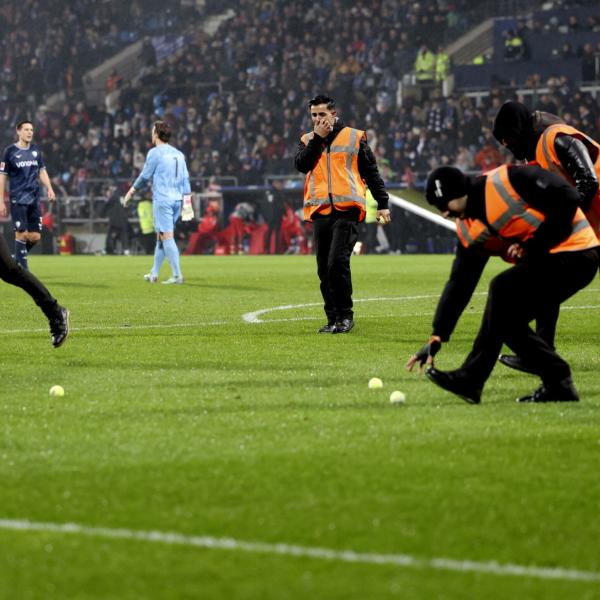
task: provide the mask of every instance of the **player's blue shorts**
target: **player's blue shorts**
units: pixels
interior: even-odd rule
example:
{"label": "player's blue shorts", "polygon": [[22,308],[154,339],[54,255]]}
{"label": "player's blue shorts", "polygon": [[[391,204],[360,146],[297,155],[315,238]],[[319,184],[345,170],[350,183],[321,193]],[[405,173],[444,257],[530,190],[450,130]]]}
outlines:
{"label": "player's blue shorts", "polygon": [[170,200],[153,200],[153,214],[155,231],[161,233],[173,232],[175,228],[175,224],[179,218],[182,207],[182,200],[168,201]]}
{"label": "player's blue shorts", "polygon": [[14,231],[19,232],[42,232],[42,219],[41,210],[39,202],[34,202],[31,204],[20,204],[11,201],[10,208]]}

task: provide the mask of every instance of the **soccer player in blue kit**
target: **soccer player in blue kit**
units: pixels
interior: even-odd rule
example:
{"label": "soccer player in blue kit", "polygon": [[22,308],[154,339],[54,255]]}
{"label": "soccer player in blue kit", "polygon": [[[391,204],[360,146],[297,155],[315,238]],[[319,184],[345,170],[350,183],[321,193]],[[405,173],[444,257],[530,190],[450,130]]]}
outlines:
{"label": "soccer player in blue kit", "polygon": [[43,159],[42,152],[38,146],[32,143],[34,128],[31,121],[25,120],[18,123],[16,130],[17,136],[17,142],[7,147],[4,152],[0,167],[0,216],[6,216],[7,210],[4,201],[4,194],[7,177],[10,185],[10,208],[15,234],[15,246],[14,255],[15,259],[24,269],[28,269],[28,252],[40,240],[42,227],[41,220],[41,212],[39,198],[39,180],[46,188],[49,201],[54,202],[56,198]]}
{"label": "soccer player in blue kit", "polygon": [[[69,311],[58,303],[42,283],[12,257],[3,236],[0,235],[0,279],[15,286],[20,288],[30,296],[47,318],[50,325],[50,333],[52,340],[52,345],[56,348],[64,344],[69,334]],[[35,147],[29,144],[33,135],[33,127],[28,120],[17,125],[19,140],[28,140],[26,149],[23,144],[18,143],[8,148],[4,154],[4,159],[0,165],[0,206],[2,215],[6,217],[6,208],[4,204],[4,187],[6,176],[10,177],[11,188],[10,193],[12,210],[13,197],[17,200],[29,193],[33,196],[37,196],[37,173],[29,179],[26,175],[23,179],[29,181],[28,185],[23,184],[18,172],[13,178],[14,169],[21,169],[34,172],[44,167],[39,150],[37,155],[33,154]],[[29,215],[34,213],[35,209],[28,209],[29,204],[21,205],[19,209],[13,212],[13,221],[16,213],[19,221],[22,217],[29,219]],[[37,164],[19,166],[18,162]],[[41,172],[48,176],[47,171],[43,168]],[[52,189],[48,181],[49,195]],[[39,229],[36,237],[39,241]],[[27,150],[27,155],[20,154]],[[20,227],[15,222],[15,228]],[[26,228],[26,232],[32,232]],[[17,154],[22,156],[13,156]]]}
{"label": "soccer player in blue kit", "polygon": [[[168,284],[183,284],[183,279],[179,263],[179,251],[174,239],[175,225],[182,211],[182,201],[191,212],[191,191],[188,171],[184,155],[168,143],[171,136],[170,126],[162,121],[156,121],[152,129],[152,142],[155,146],[148,153],[143,170],[123,199],[125,206],[136,191],[141,189],[148,181],[152,179],[154,225],[157,233],[157,240],[152,271],[143,277],[147,282],[156,283],[162,263],[166,257],[171,267],[172,276],[161,283]],[[183,220],[189,220],[184,215]]]}

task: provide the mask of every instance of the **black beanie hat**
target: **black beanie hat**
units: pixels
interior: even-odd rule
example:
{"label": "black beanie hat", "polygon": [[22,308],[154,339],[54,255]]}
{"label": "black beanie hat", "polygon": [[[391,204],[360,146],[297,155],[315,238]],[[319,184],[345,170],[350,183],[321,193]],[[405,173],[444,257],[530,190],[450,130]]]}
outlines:
{"label": "black beanie hat", "polygon": [[497,141],[501,143],[505,142],[509,150],[520,160],[526,159],[531,160],[535,159],[536,136],[534,132],[531,112],[526,105],[519,102],[509,101],[502,105],[495,118],[493,126],[493,134]]}
{"label": "black beanie hat", "polygon": [[466,195],[468,190],[468,179],[458,168],[444,166],[436,169],[429,175],[426,186],[426,198],[429,204],[436,206],[442,212],[446,210],[449,201]]}

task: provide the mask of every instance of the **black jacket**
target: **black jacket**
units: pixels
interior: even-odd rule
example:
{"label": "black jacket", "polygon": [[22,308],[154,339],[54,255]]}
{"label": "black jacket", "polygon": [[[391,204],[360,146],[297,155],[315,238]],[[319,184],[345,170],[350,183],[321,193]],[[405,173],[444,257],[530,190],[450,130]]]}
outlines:
{"label": "black jacket", "polygon": [[[376,200],[379,210],[387,209],[389,204],[389,197],[382,179],[379,173],[375,156],[369,146],[365,134],[360,141],[358,157],[358,167],[359,173]],[[301,140],[298,145],[295,157],[295,168],[306,175],[314,168],[324,151],[329,148],[337,135],[346,126],[339,117],[335,122],[332,132],[324,139],[315,133],[306,146]],[[330,214],[341,216],[351,216],[357,219],[358,211],[334,211]]]}
{"label": "black jacket", "polygon": [[[508,143],[508,149],[519,159],[535,160],[537,144],[545,129],[554,124],[566,124],[561,118],[555,115],[541,111],[530,112],[525,105],[518,102],[507,102],[502,106],[495,119],[493,132],[496,139],[500,142],[504,140]],[[588,211],[599,187],[599,183],[594,164],[597,159],[597,152],[595,147],[589,147],[581,141],[569,135],[563,134],[556,136],[554,144],[558,160],[574,182],[580,197],[580,205],[584,212]]]}
{"label": "black jacket", "polygon": [[[545,215],[545,220],[536,231],[531,239],[520,245],[527,251],[524,260],[533,261],[547,254],[549,249],[568,237],[571,229],[570,225],[578,205],[579,197],[576,190],[563,178],[536,166],[526,166],[509,168],[509,180],[517,192],[525,202]],[[489,257],[484,251],[473,247],[465,248],[459,242],[449,278],[444,288],[433,319],[433,334],[440,336],[443,342],[448,340],[474,292]],[[485,214],[485,176],[469,178],[469,186],[466,216],[481,220],[489,226]]]}

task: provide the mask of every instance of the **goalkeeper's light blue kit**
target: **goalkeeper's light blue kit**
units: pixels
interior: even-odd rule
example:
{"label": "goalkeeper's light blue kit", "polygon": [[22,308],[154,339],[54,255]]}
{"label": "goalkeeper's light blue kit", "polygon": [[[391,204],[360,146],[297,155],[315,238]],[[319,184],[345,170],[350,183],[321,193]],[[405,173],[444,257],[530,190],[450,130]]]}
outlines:
{"label": "goalkeeper's light blue kit", "polygon": [[[166,142],[151,149],[148,153],[144,168],[132,186],[137,190],[141,189],[148,181],[152,180],[154,225],[158,234],[173,233],[181,212],[183,195],[191,192],[188,169],[183,153]],[[145,277],[147,281],[156,281],[163,261],[166,255],[174,275],[164,283],[182,283],[183,281],[179,265],[179,252],[174,238],[164,239],[158,239],[154,259],[154,264],[151,272]]]}
{"label": "goalkeeper's light blue kit", "polygon": [[174,232],[175,224],[180,215],[183,195],[191,192],[189,176],[184,154],[169,144],[164,143],[151,149],[148,154],[143,170],[132,186],[137,190],[143,188],[148,181],[152,180],[154,222],[156,232]]}

